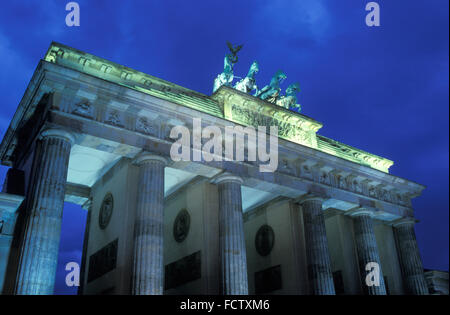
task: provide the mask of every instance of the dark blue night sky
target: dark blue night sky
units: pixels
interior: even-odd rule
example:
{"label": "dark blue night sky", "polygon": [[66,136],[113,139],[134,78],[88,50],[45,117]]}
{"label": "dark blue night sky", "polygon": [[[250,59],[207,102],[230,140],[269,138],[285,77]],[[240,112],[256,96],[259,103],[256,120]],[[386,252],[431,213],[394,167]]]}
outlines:
{"label": "dark blue night sky", "polygon": [[[299,97],[303,113],[323,123],[320,134],[395,161],[390,173],[428,186],[422,195],[412,202],[419,222],[416,230],[425,268],[448,270],[449,258],[449,71],[448,0],[414,0],[378,1],[381,7],[381,27],[371,29],[365,25],[365,6],[368,0],[287,0],[277,1],[223,0],[205,1],[196,0],[132,1],[78,1],[81,8],[81,26],[69,28],[65,24],[65,0],[26,1],[19,0],[0,3],[0,134],[2,138],[37,64],[53,40],[210,95],[214,78],[222,69],[227,40],[244,45],[235,69],[235,75],[244,76],[253,60],[258,60],[261,68],[256,80],[259,86],[266,84],[277,69],[283,69],[288,77],[286,83],[299,81],[302,89]],[[76,292],[64,284],[64,266],[67,262],[80,260],[86,214],[79,206],[65,205],[56,293]],[[7,170],[1,167],[1,182]]]}

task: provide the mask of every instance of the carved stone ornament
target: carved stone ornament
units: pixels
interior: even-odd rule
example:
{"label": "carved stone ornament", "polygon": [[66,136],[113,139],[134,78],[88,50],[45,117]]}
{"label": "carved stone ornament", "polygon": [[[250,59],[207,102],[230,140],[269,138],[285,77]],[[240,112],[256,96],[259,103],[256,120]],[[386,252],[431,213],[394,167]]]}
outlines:
{"label": "carved stone ornament", "polygon": [[99,225],[101,229],[105,229],[108,225],[112,216],[114,203],[112,194],[111,193],[107,193],[103,200],[103,201],[100,208],[99,219]]}
{"label": "carved stone ornament", "polygon": [[269,255],[274,245],[275,237],[273,229],[268,225],[262,225],[258,230],[256,234],[255,241],[255,246],[257,251],[261,256],[265,256]]}
{"label": "carved stone ornament", "polygon": [[173,230],[174,239],[178,242],[180,243],[185,240],[189,232],[190,226],[190,217],[189,213],[186,209],[182,209],[178,214],[174,221]]}
{"label": "carved stone ornament", "polygon": [[92,108],[89,102],[88,101],[85,101],[75,104],[75,106],[72,112],[72,113],[77,114],[81,116],[90,117],[92,116]]}
{"label": "carved stone ornament", "polygon": [[107,123],[116,126],[120,126],[122,125],[121,122],[119,115],[119,114],[116,110],[112,110],[114,111],[109,112],[107,119],[104,121]]}
{"label": "carved stone ornament", "polygon": [[152,127],[149,123],[146,117],[139,117],[136,122],[136,126],[137,130],[142,132],[146,134],[153,134],[154,132],[153,128]]}

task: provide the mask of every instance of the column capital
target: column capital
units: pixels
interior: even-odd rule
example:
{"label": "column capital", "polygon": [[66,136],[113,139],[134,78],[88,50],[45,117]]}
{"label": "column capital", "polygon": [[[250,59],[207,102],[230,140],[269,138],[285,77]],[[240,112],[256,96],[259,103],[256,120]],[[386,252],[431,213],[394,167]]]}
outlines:
{"label": "column capital", "polygon": [[49,129],[45,129],[40,133],[39,137],[40,139],[51,138],[59,138],[69,142],[70,142],[72,146],[75,142],[75,137],[72,133],[60,128],[47,128]]}
{"label": "column capital", "polygon": [[304,195],[296,199],[295,202],[301,205],[302,204],[309,201],[318,201],[322,202],[326,199],[312,194],[306,194],[308,195]]}
{"label": "column capital", "polygon": [[140,154],[134,159],[133,163],[137,165],[140,165],[151,162],[158,161],[164,164],[164,166],[167,166],[168,164],[168,160],[164,157],[157,155],[145,152]]}
{"label": "column capital", "polygon": [[394,227],[398,227],[406,225],[410,225],[413,226],[419,221],[413,217],[404,217],[402,218],[401,218],[392,222],[392,226]]}
{"label": "column capital", "polygon": [[243,184],[243,180],[241,177],[233,175],[229,173],[225,173],[221,174],[212,180],[213,183],[216,184],[224,183],[229,182],[235,182],[241,185]]}
{"label": "column capital", "polygon": [[349,212],[348,215],[352,217],[364,216],[368,216],[372,218],[374,216],[375,210],[368,208],[361,207]]}

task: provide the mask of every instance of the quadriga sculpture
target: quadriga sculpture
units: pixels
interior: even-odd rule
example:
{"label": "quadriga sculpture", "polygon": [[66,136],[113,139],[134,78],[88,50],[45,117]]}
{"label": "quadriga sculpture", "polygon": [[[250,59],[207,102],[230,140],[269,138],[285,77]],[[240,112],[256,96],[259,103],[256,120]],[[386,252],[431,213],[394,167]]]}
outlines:
{"label": "quadriga sculpture", "polygon": [[267,101],[274,103],[276,103],[276,101],[279,96],[281,90],[280,85],[283,81],[287,78],[284,72],[280,70],[278,70],[272,78],[269,85],[267,85],[260,90],[256,93],[253,95]]}
{"label": "quadriga sculpture", "polygon": [[231,86],[234,78],[233,69],[234,64],[238,61],[237,52],[242,49],[243,45],[239,45],[234,48],[231,43],[227,42],[228,48],[229,46],[230,53],[226,54],[224,61],[224,68],[223,72],[218,75],[214,81],[213,94],[221,85]]}
{"label": "quadriga sculpture", "polygon": [[250,68],[246,77],[238,82],[234,87],[236,89],[245,93],[249,93],[254,90],[257,92],[257,87],[255,77],[256,73],[258,73],[259,69],[259,65],[257,61],[254,61],[250,67]]}
{"label": "quadriga sculpture", "polygon": [[294,83],[290,85],[289,85],[286,90],[286,94],[278,99],[277,98],[276,104],[283,107],[287,109],[293,109],[299,112],[300,112],[301,108],[301,104],[297,104],[297,93],[301,91],[300,90],[299,83]]}

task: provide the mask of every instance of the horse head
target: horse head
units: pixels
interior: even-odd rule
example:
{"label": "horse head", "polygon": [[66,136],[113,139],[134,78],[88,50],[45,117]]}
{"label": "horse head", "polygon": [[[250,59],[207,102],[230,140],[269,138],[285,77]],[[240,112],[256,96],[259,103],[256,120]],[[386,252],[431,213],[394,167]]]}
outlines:
{"label": "horse head", "polygon": [[283,71],[279,70],[278,70],[272,78],[271,83],[270,85],[278,88],[281,83],[288,77],[286,75]]}
{"label": "horse head", "polygon": [[249,71],[248,72],[247,77],[253,78],[254,75],[259,72],[259,65],[257,61],[254,61],[250,67]]}
{"label": "horse head", "polygon": [[299,83],[296,82],[296,83],[291,84],[287,87],[286,92],[286,96],[293,96],[300,91]]}

